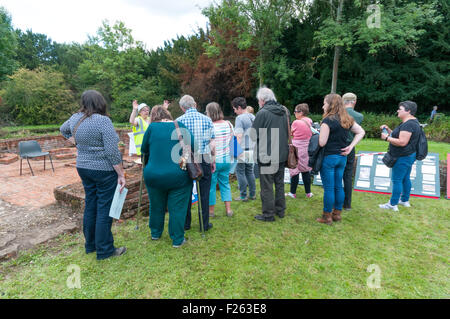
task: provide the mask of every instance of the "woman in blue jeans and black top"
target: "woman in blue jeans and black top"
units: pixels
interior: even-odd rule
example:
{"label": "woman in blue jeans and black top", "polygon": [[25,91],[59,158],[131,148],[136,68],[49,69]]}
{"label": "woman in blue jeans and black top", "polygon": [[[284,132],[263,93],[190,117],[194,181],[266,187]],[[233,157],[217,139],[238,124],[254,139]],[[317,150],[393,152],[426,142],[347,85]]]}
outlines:
{"label": "woman in blue jeans and black top", "polygon": [[[319,145],[324,148],[324,157],[320,173],[324,190],[324,205],[322,218],[317,219],[318,222],[331,225],[333,221],[341,221],[341,213],[345,197],[343,186],[343,175],[348,155],[359,141],[364,137],[365,133],[364,131],[345,110],[341,96],[337,94],[330,94],[325,96],[323,108],[324,112],[323,119],[320,130],[319,141]],[[348,143],[348,132],[352,131],[355,135],[350,145]]]}
{"label": "woman in blue jeans and black top", "polygon": [[418,142],[421,129],[419,122],[414,116],[417,110],[417,103],[410,101],[399,102],[399,107],[397,111],[398,117],[403,121],[398,127],[392,130],[386,125],[379,127],[383,130],[386,127],[388,134],[381,133],[381,138],[389,143],[389,152],[391,156],[397,159],[392,169],[391,179],[393,183],[392,197],[388,203],[379,205],[381,209],[391,209],[398,212],[398,204],[406,207],[410,207],[409,198],[410,197],[411,185],[410,177],[412,166],[416,159],[416,149]]}
{"label": "woman in blue jeans and black top", "polygon": [[121,154],[118,148],[119,139],[110,119],[106,114],[106,101],[100,93],[94,90],[90,90],[83,93],[81,99],[81,109],[62,125],[60,129],[63,136],[75,142],[78,152],[76,167],[83,184],[85,192],[85,205],[83,221],[83,231],[85,238],[85,249],[87,254],[95,252],[98,260],[105,259],[109,257],[122,255],[126,251],[126,247],[115,248],[113,236],[111,230],[112,218],[108,216],[117,185],[121,186],[120,191],[121,193],[125,185],[125,180]]}

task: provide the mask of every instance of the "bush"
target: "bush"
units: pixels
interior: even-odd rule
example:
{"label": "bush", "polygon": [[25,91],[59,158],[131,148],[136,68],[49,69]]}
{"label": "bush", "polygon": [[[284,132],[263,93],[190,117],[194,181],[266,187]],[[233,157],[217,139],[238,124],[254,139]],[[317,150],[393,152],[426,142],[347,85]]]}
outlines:
{"label": "bush", "polygon": [[0,112],[6,115],[7,120],[26,125],[49,124],[56,124],[66,120],[77,108],[73,93],[68,87],[64,79],[63,74],[52,70],[38,69],[33,71],[21,68],[4,83],[4,88],[1,93],[2,98],[2,103],[0,107]]}
{"label": "bush", "polygon": [[427,137],[427,139],[435,141],[442,142],[450,143],[450,117],[442,114],[438,117],[430,124],[426,126],[424,130]]}
{"label": "bush", "polygon": [[140,85],[127,91],[121,92],[117,97],[116,95],[114,101],[111,105],[110,114],[113,122],[128,122],[130,115],[132,111],[132,101],[136,99],[140,103],[145,103],[151,108],[155,105],[162,104],[164,99],[161,95],[157,93],[157,85],[153,79],[147,79],[142,81]]}

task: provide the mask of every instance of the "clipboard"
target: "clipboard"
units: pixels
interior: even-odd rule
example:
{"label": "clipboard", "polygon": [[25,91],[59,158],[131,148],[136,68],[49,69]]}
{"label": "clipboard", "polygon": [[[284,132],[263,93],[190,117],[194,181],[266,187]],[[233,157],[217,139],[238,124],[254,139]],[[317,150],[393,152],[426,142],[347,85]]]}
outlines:
{"label": "clipboard", "polygon": [[119,220],[120,218],[123,207],[128,190],[127,188],[122,189],[124,190],[120,194],[120,184],[117,184],[117,185],[114,196],[111,206],[109,214],[109,217]]}

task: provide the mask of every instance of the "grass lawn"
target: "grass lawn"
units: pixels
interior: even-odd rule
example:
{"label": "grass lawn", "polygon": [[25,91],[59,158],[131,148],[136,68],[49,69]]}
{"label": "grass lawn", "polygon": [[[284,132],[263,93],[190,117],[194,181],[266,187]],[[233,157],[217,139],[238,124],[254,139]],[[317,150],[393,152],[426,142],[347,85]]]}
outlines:
{"label": "grass lawn", "polygon": [[[254,220],[253,216],[261,212],[261,202],[257,200],[245,203],[237,202],[231,204],[236,215],[229,219],[220,200],[216,209],[216,217],[211,220],[215,227],[202,238],[198,230],[198,219],[194,213],[192,228],[185,234],[189,239],[187,244],[179,249],[172,248],[166,228],[160,241],[151,241],[146,217],[139,230],[135,230],[136,221],[130,220],[123,223],[114,223],[113,230],[116,246],[124,245],[129,249],[125,255],[100,262],[96,260],[94,254],[86,255],[84,251],[84,239],[81,233],[61,236],[51,244],[44,245],[32,251],[21,253],[17,259],[0,264],[0,298],[234,298],[450,298],[449,237],[450,222],[449,215],[450,202],[442,198],[438,200],[412,197],[412,208],[399,207],[399,213],[381,211],[377,205],[388,201],[388,195],[353,192],[353,210],[343,213],[343,221],[330,227],[314,221],[322,212],[323,189],[313,185],[314,198],[305,199],[303,186],[299,186],[297,199],[287,199],[286,217],[273,223],[265,223]],[[67,270],[69,265],[78,265],[81,271],[81,289],[70,289],[65,285],[70,274]],[[380,140],[363,140],[356,149],[370,151],[385,151],[388,144]],[[369,265],[377,265],[381,271],[379,289],[368,288],[367,279],[374,274],[368,271]],[[429,151],[439,153],[441,160],[450,149],[450,144],[430,142]],[[233,198],[238,195],[236,180],[232,184]],[[198,208],[194,204],[193,213]]]}

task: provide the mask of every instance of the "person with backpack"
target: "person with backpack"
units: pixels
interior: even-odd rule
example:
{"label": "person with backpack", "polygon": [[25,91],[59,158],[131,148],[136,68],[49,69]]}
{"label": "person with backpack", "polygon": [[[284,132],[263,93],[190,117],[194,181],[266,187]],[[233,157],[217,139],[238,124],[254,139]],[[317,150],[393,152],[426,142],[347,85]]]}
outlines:
{"label": "person with backpack", "polygon": [[[409,202],[411,187],[411,182],[410,177],[412,166],[416,159],[421,159],[425,158],[422,156],[416,158],[416,155],[419,155],[418,148],[419,140],[422,134],[422,129],[419,122],[415,116],[417,109],[417,103],[410,101],[404,101],[399,103],[399,107],[397,113],[402,122],[398,127],[392,130],[385,124],[380,127],[381,130],[386,129],[387,133],[382,131],[381,139],[389,142],[389,147],[388,154],[395,160],[395,164],[393,164],[391,178],[393,185],[392,196],[388,203],[379,205],[380,208],[398,211],[398,204],[407,207],[411,206]],[[424,151],[421,144],[420,156]]]}

